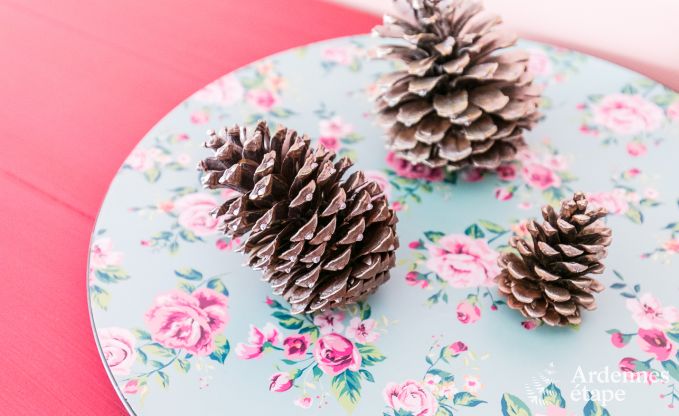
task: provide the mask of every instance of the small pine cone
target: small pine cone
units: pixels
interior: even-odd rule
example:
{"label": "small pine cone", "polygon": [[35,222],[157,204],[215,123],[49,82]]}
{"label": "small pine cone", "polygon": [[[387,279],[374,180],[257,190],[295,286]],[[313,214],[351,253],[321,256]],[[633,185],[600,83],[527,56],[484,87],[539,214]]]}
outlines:
{"label": "small pine cone", "polygon": [[399,244],[395,228],[397,218],[378,184],[366,180],[362,171],[356,171],[342,182],[342,176],[353,164],[347,157],[334,162],[335,154],[321,146],[312,151],[308,136],[300,136],[293,130],[281,128],[272,135],[265,122],[259,122],[251,135],[246,135],[246,129],[235,126],[219,135],[211,131],[205,146],[213,150],[215,155],[200,162],[199,169],[205,172],[202,181],[207,188],[229,188],[239,193],[215,211],[226,234],[232,238],[249,234],[240,249],[248,255],[248,265],[254,269],[263,271],[263,279],[271,284],[274,294],[281,295],[290,303],[292,313],[313,312],[360,301],[389,279],[389,271],[395,264],[395,252]]}
{"label": "small pine cone", "polygon": [[596,308],[593,292],[600,292],[605,288],[599,281],[592,278],[589,274],[601,274],[605,268],[601,261],[606,257],[608,247],[612,240],[612,232],[600,219],[608,215],[604,207],[587,211],[587,198],[581,193],[576,193],[572,199],[563,201],[559,215],[548,204],[541,209],[544,222],[540,225],[532,220],[528,225],[528,230],[531,236],[530,242],[520,238],[512,238],[509,244],[520,253],[504,253],[499,259],[498,264],[502,270],[496,279],[500,292],[507,296],[507,304],[510,308],[520,310],[525,317],[540,320],[553,327],[581,323],[580,306],[590,311]]}
{"label": "small pine cone", "polygon": [[537,110],[541,89],[532,83],[533,77],[527,69],[528,53],[518,50],[500,51],[515,44],[516,35],[500,27],[501,19],[496,15],[485,11],[479,3],[465,0],[442,2],[438,0],[410,0],[414,18],[411,22],[385,15],[383,24],[374,28],[373,33],[381,37],[403,39],[407,45],[386,45],[378,48],[377,57],[403,62],[406,69],[387,74],[379,79],[378,84],[381,94],[375,99],[379,123],[388,129],[388,147],[400,157],[414,164],[423,164],[432,168],[445,166],[451,171],[471,166],[493,170],[502,163],[513,160],[518,150],[525,146],[523,131],[532,127],[539,117]]}

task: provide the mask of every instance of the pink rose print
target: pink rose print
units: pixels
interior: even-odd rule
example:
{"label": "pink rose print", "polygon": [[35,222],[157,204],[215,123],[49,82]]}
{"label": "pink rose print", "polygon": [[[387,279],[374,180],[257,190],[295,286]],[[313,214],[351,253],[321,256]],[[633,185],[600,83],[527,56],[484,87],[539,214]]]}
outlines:
{"label": "pink rose print", "polygon": [[629,207],[625,190],[620,188],[617,188],[611,191],[589,194],[588,199],[591,207],[602,207],[607,209],[610,214],[623,214],[628,211]]}
{"label": "pink rose print", "polygon": [[375,182],[382,190],[389,199],[391,195],[391,185],[388,180],[385,174],[379,171],[373,170],[368,170],[364,172],[366,180]]}
{"label": "pink rose print", "polygon": [[636,134],[645,131],[653,131],[659,127],[664,117],[662,109],[655,104],[649,101],[640,95],[617,94],[607,95],[593,107],[594,121],[598,124],[604,126],[616,133],[623,134]]}
{"label": "pink rose print", "polygon": [[504,181],[511,181],[515,179],[517,175],[516,169],[514,165],[509,164],[505,164],[496,168],[496,172],[499,178]]}
{"label": "pink rose print", "polygon": [[467,182],[473,183],[478,182],[482,180],[486,171],[484,169],[476,168],[472,168],[463,172],[463,179]]}
{"label": "pink rose print", "polygon": [[301,334],[299,335],[293,335],[286,337],[283,341],[284,354],[287,359],[295,360],[299,360],[304,358],[311,341],[308,334]]}
{"label": "pink rose print", "polygon": [[353,339],[360,343],[370,343],[375,342],[379,338],[379,334],[376,330],[377,322],[372,319],[361,320],[360,318],[356,317],[351,320],[347,329],[346,334],[349,338]]}
{"label": "pink rose print", "polygon": [[621,359],[619,363],[619,369],[624,372],[628,372],[632,373],[636,372],[636,364],[637,360],[631,357],[626,357],[622,359]]}
{"label": "pink rose print", "polygon": [[131,380],[130,380],[125,384],[123,388],[123,392],[127,394],[134,394],[138,393],[139,389],[139,383],[137,379],[133,379]]}
{"label": "pink rose print", "polygon": [[553,187],[559,187],[561,184],[561,178],[551,169],[542,163],[534,162],[530,162],[523,165],[522,170],[522,176],[525,182],[531,187],[543,190]]}
{"label": "pink rose print", "polygon": [[472,324],[476,322],[480,319],[481,315],[480,308],[476,305],[466,300],[459,303],[457,307],[457,318],[461,323],[466,324]]}
{"label": "pink rose print", "polygon": [[190,119],[191,123],[200,125],[208,123],[210,119],[210,113],[206,111],[200,110],[194,112],[190,115]]}
{"label": "pink rose print", "polygon": [[280,372],[274,374],[270,377],[270,381],[269,390],[273,392],[284,392],[290,389],[293,385],[293,381],[290,377],[289,374]]}
{"label": "pink rose print", "polygon": [[252,324],[250,327],[248,339],[248,344],[242,343],[237,344],[235,351],[237,356],[242,359],[252,359],[260,357],[263,353],[265,344],[277,345],[279,339],[279,335],[278,331],[274,325],[268,322],[261,330]]}
{"label": "pink rose print", "polygon": [[428,246],[429,258],[426,263],[428,268],[445,280],[453,287],[459,288],[466,287],[491,286],[495,284],[493,279],[500,272],[496,263],[498,254],[488,246],[485,240],[472,238],[465,235],[447,235],[438,240],[437,244]]}
{"label": "pink rose print", "polygon": [[238,79],[233,75],[226,75],[209,84],[194,94],[191,98],[201,102],[226,106],[236,103],[242,99],[244,92],[244,88]]}
{"label": "pink rose print", "polygon": [[346,136],[352,133],[354,129],[352,125],[344,122],[340,116],[336,116],[329,119],[323,119],[319,121],[320,137],[326,137],[341,138]]}
{"label": "pink rose print", "polygon": [[339,64],[340,65],[348,65],[352,63],[355,55],[357,54],[357,48],[350,46],[330,46],[332,47],[327,47],[321,50],[321,56],[322,60]]}
{"label": "pink rose print", "polygon": [[528,220],[523,220],[519,222],[511,225],[511,229],[514,234],[519,237],[524,237],[528,235],[529,233],[527,226],[528,226]]}
{"label": "pink rose print", "polygon": [[637,341],[642,350],[655,355],[656,359],[663,362],[673,356],[676,351],[676,347],[665,335],[662,331],[655,329],[639,329],[637,333],[638,336]]}
{"label": "pink rose print", "polygon": [[386,159],[386,163],[395,171],[398,176],[411,179],[424,179],[433,182],[439,182],[444,180],[445,176],[444,170],[440,168],[430,168],[424,165],[413,165],[409,162],[396,156],[393,152],[388,152]]}
{"label": "pink rose print", "polygon": [[624,337],[621,333],[617,332],[611,335],[611,344],[617,348],[621,348],[625,346],[626,344]]}
{"label": "pink rose print", "polygon": [[419,286],[424,289],[425,288],[429,286],[429,282],[425,279],[419,279],[420,274],[419,273],[415,271],[411,271],[406,274],[406,283],[411,286]]}
{"label": "pink rose print", "polygon": [[538,327],[539,326],[537,321],[533,320],[526,320],[528,321],[523,321],[521,324],[523,328],[530,331]]}
{"label": "pink rose print", "polygon": [[663,244],[663,248],[668,251],[674,253],[679,253],[679,239],[670,239]]}
{"label": "pink rose print", "polygon": [[552,70],[551,62],[549,58],[546,53],[541,50],[535,49],[529,51],[528,70],[537,76],[545,76],[550,74]]}
{"label": "pink rose print", "polygon": [[313,399],[309,396],[304,396],[294,401],[295,405],[304,409],[307,409],[311,407],[313,403]]}
{"label": "pink rose print", "polygon": [[112,240],[106,236],[95,240],[92,246],[90,254],[90,266],[94,269],[103,269],[110,266],[116,266],[121,264],[123,256],[123,253],[118,251],[113,251],[113,247]]}
{"label": "pink rose print", "polygon": [[344,313],[340,312],[326,311],[322,313],[315,316],[313,320],[314,324],[318,327],[321,334],[327,334],[333,332],[340,332],[344,329],[344,325],[342,323],[344,319]]}
{"label": "pink rose print", "polygon": [[97,331],[100,346],[106,361],[108,367],[114,375],[126,375],[130,373],[130,370],[136,359],[136,354],[135,345],[136,341],[134,335],[128,330],[124,328],[110,327]]}
{"label": "pink rose print", "polygon": [[210,195],[202,193],[192,193],[184,196],[176,200],[174,208],[178,214],[178,223],[183,227],[193,232],[198,236],[206,236],[216,233],[219,221],[211,214],[212,210],[219,206],[215,198]]}
{"label": "pink rose print", "polygon": [[214,335],[223,330],[228,322],[228,315],[227,310],[228,298],[222,294],[211,289],[201,288],[190,294],[182,291],[176,290],[157,297],[152,306],[146,313],[144,318],[154,341],[170,348],[180,348],[197,355],[208,355],[214,351]]}
{"label": "pink rose print", "polygon": [[383,395],[388,406],[397,411],[404,411],[416,416],[434,416],[438,408],[438,403],[432,392],[421,384],[414,380],[405,380],[402,384],[394,383],[390,383],[384,388]]}
{"label": "pink rose print", "polygon": [[626,303],[627,308],[632,312],[632,317],[639,327],[645,329],[655,329],[662,330],[670,328],[672,324],[679,321],[679,309],[672,306],[663,307],[659,300],[649,293],[643,294],[639,299],[628,299]]}
{"label": "pink rose print", "polygon": [[280,99],[272,92],[268,90],[262,89],[254,89],[247,92],[246,97],[247,102],[260,110],[265,111],[269,111],[279,103]]}
{"label": "pink rose print", "polygon": [[468,349],[467,345],[460,341],[458,341],[448,346],[449,349],[453,355],[457,355],[465,351]]}
{"label": "pink rose print", "polygon": [[125,161],[125,165],[138,172],[143,172],[154,167],[155,162],[157,157],[159,153],[158,149],[147,149],[136,147],[130,154]]}
{"label": "pink rose print", "polygon": [[513,193],[510,191],[504,188],[497,188],[495,191],[495,198],[501,201],[505,201],[509,200],[513,197]]}
{"label": "pink rose print", "polygon": [[626,149],[628,154],[633,157],[637,157],[645,155],[647,153],[647,149],[645,145],[643,143],[636,141],[632,141],[627,144]]}
{"label": "pink rose print", "polygon": [[334,137],[319,137],[319,141],[325,148],[329,150],[336,151],[340,148],[340,141],[338,138]]}
{"label": "pink rose print", "polygon": [[356,371],[360,368],[362,358],[356,346],[349,340],[340,334],[334,333],[330,333],[319,338],[314,349],[313,354],[319,368],[326,374],[334,376],[347,370]]}
{"label": "pink rose print", "polygon": [[677,100],[672,103],[667,109],[667,115],[669,119],[675,121],[679,120],[679,100]]}

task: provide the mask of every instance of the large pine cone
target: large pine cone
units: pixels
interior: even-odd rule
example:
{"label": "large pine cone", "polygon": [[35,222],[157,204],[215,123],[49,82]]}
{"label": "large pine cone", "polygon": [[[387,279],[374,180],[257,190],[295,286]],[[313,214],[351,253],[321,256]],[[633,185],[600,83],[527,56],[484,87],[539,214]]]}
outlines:
{"label": "large pine cone", "polygon": [[204,171],[203,184],[209,188],[229,188],[238,192],[237,196],[227,201],[215,212],[226,234],[234,238],[250,233],[241,248],[248,256],[248,264],[255,269],[263,270],[263,279],[271,284],[274,293],[283,296],[292,306],[292,313],[316,311],[355,302],[364,298],[389,279],[389,269],[395,265],[395,252],[399,244],[395,229],[397,218],[380,187],[374,181],[367,181],[361,171],[355,172],[342,182],[342,176],[353,164],[347,157],[333,163],[336,154],[320,146],[312,151],[308,136],[300,136],[293,130],[281,128],[272,135],[265,122],[259,122],[251,135],[247,137],[245,128],[235,126],[219,135],[211,131],[205,146],[213,150],[215,155],[200,162],[199,169]]}
{"label": "large pine cone", "polygon": [[374,28],[372,32],[383,37],[404,39],[408,45],[385,45],[378,48],[378,57],[400,61],[405,64],[405,69],[382,76],[377,84],[382,92],[375,100],[379,123],[388,129],[388,147],[400,157],[414,164],[423,164],[429,167],[446,167],[450,170],[457,170],[469,166],[492,169],[504,162],[514,159],[518,149],[524,146],[523,131],[531,128],[539,116],[537,109],[541,89],[532,83],[532,76],[527,70],[528,54],[522,51],[514,50],[500,53],[499,50],[516,44],[516,35],[501,28],[499,17],[484,10],[480,3],[464,0],[454,0],[445,4],[436,0],[411,0],[414,17],[412,22],[388,16],[384,16],[384,24]]}
{"label": "large pine cone", "polygon": [[542,207],[542,215],[545,221],[540,225],[532,220],[528,225],[531,241],[513,237],[509,242],[520,254],[504,253],[499,259],[499,265],[502,270],[496,280],[501,293],[507,296],[507,304],[510,308],[520,310],[525,317],[540,320],[551,326],[577,324],[581,322],[580,306],[590,311],[596,308],[593,292],[600,292],[605,288],[599,281],[592,278],[589,274],[600,274],[605,270],[601,260],[605,258],[612,239],[612,231],[599,220],[607,215],[607,211],[603,208],[587,211],[587,199],[582,193],[576,193],[572,200],[563,201],[558,216],[550,205]]}

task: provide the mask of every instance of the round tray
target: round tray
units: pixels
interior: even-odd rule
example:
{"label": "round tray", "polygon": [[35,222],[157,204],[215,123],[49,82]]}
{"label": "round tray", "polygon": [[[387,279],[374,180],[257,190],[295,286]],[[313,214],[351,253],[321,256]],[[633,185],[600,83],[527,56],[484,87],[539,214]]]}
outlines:
{"label": "round tray", "polygon": [[[409,169],[384,151],[383,132],[375,123],[370,110],[377,76],[392,69],[387,63],[371,60],[371,48],[382,41],[358,35],[300,47],[266,58],[221,78],[191,96],[160,121],[130,154],[112,183],[100,213],[92,239],[89,263],[89,298],[97,342],[114,385],[130,412],[141,415],[301,414],[420,415],[537,415],[676,414],[679,371],[675,349],[679,338],[678,286],[679,218],[677,179],[679,175],[679,96],[663,86],[628,70],[575,52],[531,42],[520,42],[531,54],[530,66],[546,89],[542,106],[544,119],[527,137],[531,150],[521,155],[521,160],[494,172],[469,171],[455,175]],[[354,161],[384,188],[399,216],[398,230],[401,242],[391,280],[364,304],[314,316],[292,316],[285,301],[271,296],[259,273],[242,266],[244,258],[233,250],[240,244],[221,235],[209,213],[225,195],[201,189],[196,162],[210,153],[201,146],[207,129],[242,123],[251,124],[261,118],[305,132]],[[598,311],[585,313],[581,326],[556,329],[525,320],[504,304],[492,281],[497,254],[508,249],[508,238],[526,233],[524,218],[539,216],[540,205],[566,198],[576,191],[587,192],[593,204],[605,206],[615,235],[601,280],[608,288],[598,296]],[[332,353],[346,355],[341,363],[329,362],[317,350],[321,336]]]}

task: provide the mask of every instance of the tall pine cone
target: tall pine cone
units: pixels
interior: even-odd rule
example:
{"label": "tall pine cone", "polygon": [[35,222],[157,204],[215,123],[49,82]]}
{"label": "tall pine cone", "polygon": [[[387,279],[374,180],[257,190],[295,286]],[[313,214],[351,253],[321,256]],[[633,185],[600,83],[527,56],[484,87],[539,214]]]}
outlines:
{"label": "tall pine cone", "polygon": [[414,164],[423,164],[429,167],[446,167],[450,170],[456,170],[469,166],[492,169],[504,162],[514,159],[518,149],[524,146],[523,131],[531,128],[539,116],[537,109],[541,89],[532,83],[532,76],[527,70],[528,54],[518,50],[498,52],[515,44],[516,36],[500,27],[501,19],[496,15],[485,11],[479,3],[465,0],[454,0],[445,4],[437,0],[410,0],[414,16],[412,22],[385,15],[383,24],[374,28],[372,32],[382,37],[404,39],[407,45],[385,45],[378,48],[378,57],[400,61],[405,64],[405,69],[385,75],[377,83],[382,93],[375,99],[379,122],[388,129],[388,147],[400,157]]}
{"label": "tall pine cone", "polygon": [[500,292],[507,296],[507,304],[510,308],[519,310],[527,318],[538,319],[551,326],[577,324],[581,322],[580,306],[590,311],[596,308],[593,292],[600,292],[605,288],[599,281],[592,278],[589,274],[601,274],[605,269],[601,261],[607,255],[607,248],[612,240],[612,231],[599,220],[607,215],[607,211],[603,208],[587,211],[587,199],[582,193],[576,193],[572,199],[563,201],[558,215],[551,206],[547,205],[542,208],[542,215],[545,221],[540,225],[532,220],[528,225],[528,230],[531,236],[530,242],[520,238],[512,238],[509,243],[521,254],[505,253],[497,261],[502,270],[496,279]]}
{"label": "tall pine cone", "polygon": [[312,151],[308,136],[300,136],[293,130],[281,128],[272,135],[265,122],[259,122],[251,135],[246,135],[246,129],[235,126],[219,135],[211,131],[205,146],[213,150],[215,155],[200,162],[199,169],[204,171],[203,184],[209,188],[231,188],[239,194],[225,202],[213,213],[221,218],[221,225],[226,234],[233,238],[249,233],[241,248],[248,256],[248,265],[263,272],[263,279],[271,284],[274,293],[283,296],[291,305],[292,313],[316,311],[355,302],[364,298],[389,279],[389,269],[395,265],[395,252],[399,244],[395,229],[397,218],[380,187],[375,182],[366,180],[362,171],[356,171],[342,182],[342,176],[353,164],[347,157],[334,162],[335,154],[321,146]]}

